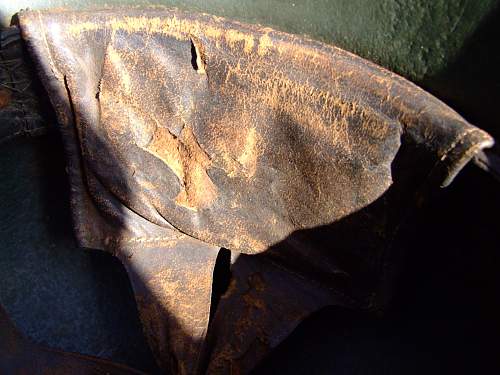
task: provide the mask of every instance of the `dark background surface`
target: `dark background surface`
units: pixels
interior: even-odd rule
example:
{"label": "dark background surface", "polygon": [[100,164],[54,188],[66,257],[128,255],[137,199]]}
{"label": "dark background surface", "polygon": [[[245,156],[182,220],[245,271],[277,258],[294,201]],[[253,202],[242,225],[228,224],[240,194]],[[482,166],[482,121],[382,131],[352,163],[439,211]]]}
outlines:
{"label": "dark background surface", "polygon": [[383,318],[332,307],[317,314],[301,325],[255,373],[261,374],[285,373],[300,374],[491,374],[500,372],[500,358],[497,345],[500,334],[500,273],[499,230],[498,221],[493,219],[500,208],[500,200],[497,181],[470,164],[447,190],[438,196],[415,218],[413,234],[405,234],[408,253],[404,270],[398,281],[396,296],[391,309]]}
{"label": "dark background surface", "polygon": [[[342,374],[461,373],[497,373],[500,369],[496,344],[500,336],[499,227],[495,218],[500,209],[499,185],[490,176],[471,165],[466,168],[453,184],[435,197],[415,220],[407,238],[410,247],[404,271],[399,280],[392,309],[383,318],[334,308],[320,312],[302,324],[256,372],[261,373],[338,373]],[[78,249],[72,235],[64,157],[58,134],[52,130],[47,135],[35,138],[23,137],[0,144],[0,300],[20,330],[32,340],[56,348],[109,358],[148,371],[154,369],[153,360],[143,338],[129,282],[120,262],[105,253]],[[498,1],[476,0],[370,1],[366,0],[297,2],[272,0],[260,0],[243,2],[210,0],[206,2],[182,1],[162,2],[267,25],[331,42],[381,64],[413,80],[446,102],[473,123],[500,137],[497,108],[500,103],[500,55],[498,46],[500,23]],[[13,6],[1,4],[0,13],[5,17]]]}
{"label": "dark background surface", "polygon": [[113,359],[147,370],[154,364],[143,336],[131,288],[126,273],[118,260],[106,253],[78,248],[73,236],[69,205],[68,184],[62,147],[58,136],[53,130],[49,135],[33,138],[19,138],[0,144],[0,211],[2,215],[0,222],[0,300],[17,327],[33,341],[55,348]]}

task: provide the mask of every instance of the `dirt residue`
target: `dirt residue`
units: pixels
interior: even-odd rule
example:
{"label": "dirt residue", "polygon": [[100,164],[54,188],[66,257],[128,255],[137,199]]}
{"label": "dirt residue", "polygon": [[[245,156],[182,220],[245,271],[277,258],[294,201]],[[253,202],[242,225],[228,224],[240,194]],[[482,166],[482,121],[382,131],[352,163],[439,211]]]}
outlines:
{"label": "dirt residue", "polygon": [[132,88],[131,79],[128,70],[122,61],[120,54],[111,46],[109,46],[106,52],[106,56],[109,58],[105,61],[109,61],[117,74],[115,76],[121,84],[127,95],[131,95],[131,86]]}
{"label": "dirt residue", "polygon": [[178,138],[171,134],[167,128],[158,126],[150,143],[145,149],[163,161],[175,174],[178,178],[181,185],[181,190],[176,199],[177,204],[193,210],[196,210],[210,206],[217,196],[217,189],[208,175],[207,170],[211,164],[210,158],[200,146],[197,141],[192,131],[189,127],[185,127]]}
{"label": "dirt residue", "polygon": [[239,163],[243,166],[247,173],[246,174],[250,177],[254,175],[256,170],[258,151],[257,147],[258,145],[258,135],[255,128],[250,128],[247,132],[245,139],[244,147],[242,152],[237,159]]}
{"label": "dirt residue", "polygon": [[260,56],[262,56],[266,54],[269,48],[273,47],[273,43],[271,39],[267,33],[264,33],[259,39],[258,47],[257,51]]}

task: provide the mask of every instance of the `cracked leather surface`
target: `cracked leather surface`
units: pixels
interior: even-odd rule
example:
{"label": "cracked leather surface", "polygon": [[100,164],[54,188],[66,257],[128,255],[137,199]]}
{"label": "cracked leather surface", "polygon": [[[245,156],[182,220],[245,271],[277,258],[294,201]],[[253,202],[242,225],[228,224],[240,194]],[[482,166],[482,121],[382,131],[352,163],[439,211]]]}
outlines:
{"label": "cracked leather surface", "polygon": [[[300,37],[209,16],[158,9],[133,9],[92,12],[23,12],[20,17],[23,35],[39,66],[41,78],[56,110],[66,147],[76,236],[82,246],[109,250],[121,258],[132,276],[141,266],[143,257],[153,251],[163,251],[183,260],[173,262],[169,255],[158,260],[163,268],[150,275],[151,265],[139,273],[144,280],[133,282],[138,302],[146,294],[156,297],[148,306],[140,306],[143,323],[149,322],[149,339],[162,366],[185,374],[203,369],[216,373],[238,370],[246,373],[308,314],[328,304],[377,309],[385,305],[392,272],[391,243],[405,214],[433,187],[446,186],[478,150],[492,145],[493,139],[435,98],[404,79],[354,55],[334,47]],[[243,254],[232,262],[233,284],[222,298],[210,327],[207,297],[211,289],[211,273],[219,247]],[[195,274],[201,266],[189,259],[206,259],[203,279],[196,283],[175,275],[181,263],[187,266],[183,274]],[[204,296],[173,308],[168,302],[182,295]],[[204,312],[194,323],[184,319],[193,311]],[[173,317],[164,326],[158,310]],[[148,283],[166,286],[156,291],[154,287],[141,292]],[[223,323],[228,316],[240,316],[230,324]],[[303,297],[308,287],[313,293],[310,301]],[[283,309],[269,307],[282,302]]]}

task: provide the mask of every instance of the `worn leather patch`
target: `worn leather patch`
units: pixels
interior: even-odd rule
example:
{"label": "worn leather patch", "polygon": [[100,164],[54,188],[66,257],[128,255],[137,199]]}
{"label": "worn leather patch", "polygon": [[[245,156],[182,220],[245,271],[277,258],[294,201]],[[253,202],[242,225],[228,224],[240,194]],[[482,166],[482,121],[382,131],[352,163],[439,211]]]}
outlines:
{"label": "worn leather patch", "polygon": [[[337,48],[287,34],[226,21],[216,17],[155,10],[131,10],[127,11],[80,13],[26,13],[21,16],[25,36],[48,69],[45,79],[53,81],[65,98],[64,103],[55,95],[56,107],[64,106],[63,124],[75,127],[89,193],[100,210],[111,216],[121,214],[101,189],[136,214],[159,226],[172,226],[198,239],[246,253],[257,253],[282,240],[294,231],[335,222],[373,203],[397,180],[390,169],[403,142],[418,144],[429,160],[419,168],[428,171],[448,155],[457,142],[462,153],[466,153],[469,138],[482,145],[491,142],[486,134],[472,127],[445,105],[407,81],[364,60]],[[108,235],[95,232],[94,237]]]}

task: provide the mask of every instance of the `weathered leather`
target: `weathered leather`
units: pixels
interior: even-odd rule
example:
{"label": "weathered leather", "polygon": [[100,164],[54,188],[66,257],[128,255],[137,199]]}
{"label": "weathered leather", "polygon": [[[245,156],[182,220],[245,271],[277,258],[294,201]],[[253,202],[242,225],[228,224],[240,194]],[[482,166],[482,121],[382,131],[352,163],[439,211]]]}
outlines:
{"label": "weathered leather", "polygon": [[[25,12],[19,15],[23,34],[39,66],[41,78],[56,110],[66,147],[76,236],[82,246],[110,250],[121,258],[130,272],[134,258],[142,260],[157,248],[181,260],[185,275],[197,274],[201,263],[188,260],[190,251],[199,254],[192,258],[207,260],[196,284],[183,277],[172,278],[179,266],[164,256],[157,284],[167,280],[168,288],[153,292],[149,307],[139,305],[144,325],[151,310],[181,317],[186,335],[175,334],[178,322],[146,326],[155,354],[164,367],[183,373],[207,370],[214,373],[246,372],[293,329],[304,316],[328,304],[381,309],[387,300],[395,254],[391,244],[405,214],[434,186],[446,186],[476,152],[493,144],[491,136],[469,124],[449,107],[404,79],[343,50],[308,39],[206,15],[190,14],[173,10],[136,8],[93,12]],[[203,306],[198,299],[185,304],[185,295],[208,296],[211,290],[211,273],[219,246],[244,254],[234,261],[232,285],[222,299],[209,328],[209,308],[194,323],[182,317],[195,306]],[[172,290],[185,294],[179,306],[171,307]],[[148,282],[156,283],[149,270],[142,271]],[[136,296],[140,296],[141,285],[135,282]]]}

